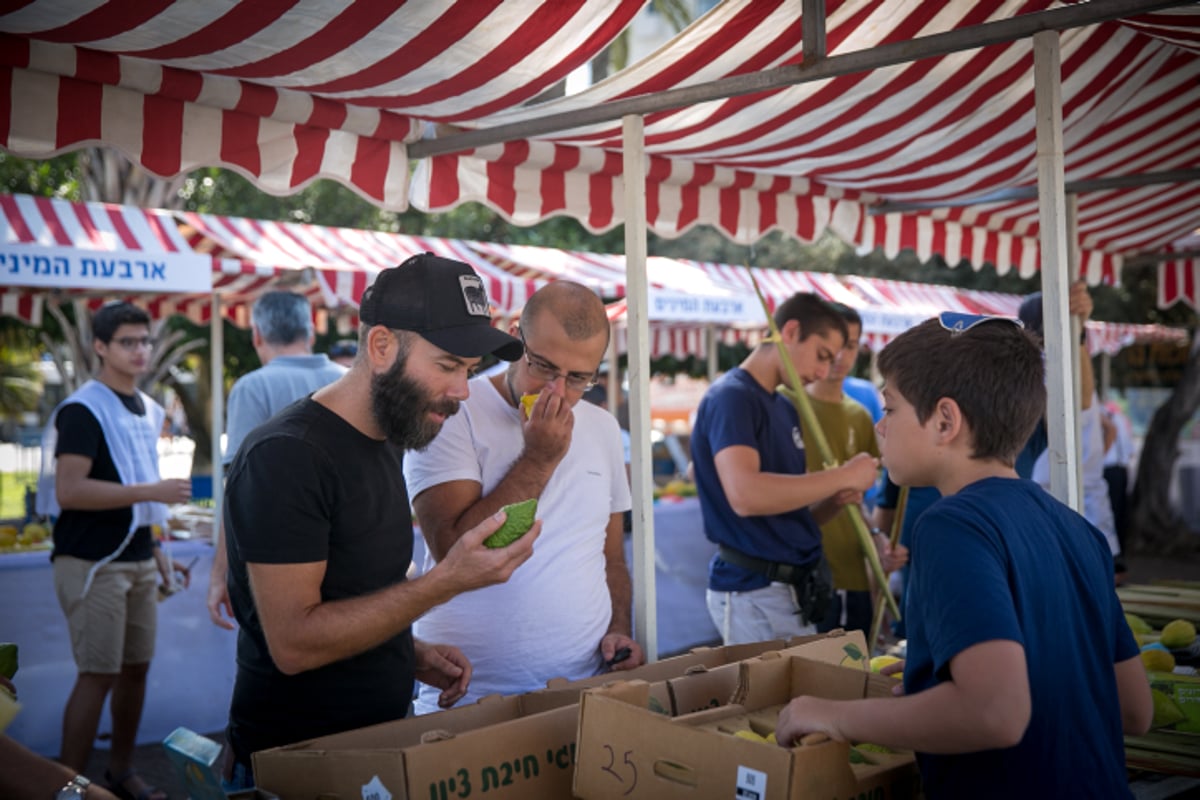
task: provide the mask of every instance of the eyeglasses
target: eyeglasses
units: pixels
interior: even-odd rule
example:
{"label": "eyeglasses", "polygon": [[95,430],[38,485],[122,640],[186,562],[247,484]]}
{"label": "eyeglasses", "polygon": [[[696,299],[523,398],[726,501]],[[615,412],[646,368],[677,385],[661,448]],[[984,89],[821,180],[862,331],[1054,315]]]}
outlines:
{"label": "eyeglasses", "polygon": [[938,319],[940,324],[944,329],[956,334],[964,332],[978,325],[989,322],[1004,322],[1014,324],[1020,328],[1024,327],[1023,322],[1017,318],[1000,316],[971,314],[945,311],[939,314]]}
{"label": "eyeglasses", "polygon": [[128,351],[132,351],[139,348],[152,348],[156,341],[150,337],[121,337],[113,341],[122,348]]}
{"label": "eyeglasses", "polygon": [[548,382],[562,378],[566,387],[575,391],[588,391],[596,385],[596,373],[568,372],[563,372],[554,364],[532,352],[526,343],[523,331],[518,332],[524,348],[524,358],[529,368],[530,373],[534,378]]}

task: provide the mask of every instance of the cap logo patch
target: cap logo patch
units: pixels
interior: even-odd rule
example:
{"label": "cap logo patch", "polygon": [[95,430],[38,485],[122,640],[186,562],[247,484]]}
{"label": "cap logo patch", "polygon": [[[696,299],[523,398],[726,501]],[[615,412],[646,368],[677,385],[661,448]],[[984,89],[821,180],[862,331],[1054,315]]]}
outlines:
{"label": "cap logo patch", "polygon": [[477,316],[490,317],[489,301],[481,279],[475,275],[459,275],[458,277],[463,294],[465,306],[469,314]]}

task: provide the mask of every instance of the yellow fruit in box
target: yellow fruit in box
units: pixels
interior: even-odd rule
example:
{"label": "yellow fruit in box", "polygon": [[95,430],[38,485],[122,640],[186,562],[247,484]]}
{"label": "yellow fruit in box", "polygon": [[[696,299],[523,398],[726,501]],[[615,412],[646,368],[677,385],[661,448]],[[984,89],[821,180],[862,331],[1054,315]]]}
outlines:
{"label": "yellow fruit in box", "polygon": [[1138,615],[1126,612],[1124,615],[1126,622],[1134,634],[1147,634],[1152,633],[1153,629],[1149,624]]}
{"label": "yellow fruit in box", "polygon": [[1141,652],[1140,656],[1147,671],[1168,672],[1172,672],[1175,667],[1175,659],[1169,652],[1159,649],[1148,649]]}
{"label": "yellow fruit in box", "polygon": [[[879,673],[883,667],[899,662],[901,660],[897,657],[889,655],[882,655],[871,658],[869,663],[871,671],[875,673]],[[902,674],[898,672],[891,674],[891,677],[898,679],[902,678]]]}
{"label": "yellow fruit in box", "polygon": [[1173,699],[1160,690],[1152,688],[1151,692],[1153,703],[1153,720],[1151,726],[1153,728],[1167,727],[1183,720],[1187,717]]}
{"label": "yellow fruit in box", "polygon": [[11,525],[0,526],[0,547],[10,547],[16,544],[19,534],[17,528]]}
{"label": "yellow fruit in box", "polygon": [[1181,619],[1177,619],[1168,623],[1163,629],[1159,640],[1161,644],[1170,649],[1183,649],[1189,647],[1196,639],[1196,628],[1192,622]]}
{"label": "yellow fruit in box", "polygon": [[48,528],[43,524],[32,522],[25,525],[22,533],[28,539],[30,543],[42,542],[49,538],[50,533]]}

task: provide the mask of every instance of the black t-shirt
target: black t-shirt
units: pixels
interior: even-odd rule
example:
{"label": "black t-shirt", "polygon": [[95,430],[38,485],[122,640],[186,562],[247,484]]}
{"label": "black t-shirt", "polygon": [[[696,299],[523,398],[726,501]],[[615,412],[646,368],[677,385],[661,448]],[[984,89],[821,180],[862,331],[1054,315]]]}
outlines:
{"label": "black t-shirt", "polygon": [[369,438],[321,404],[304,397],[249,434],[231,465],[226,486],[225,526],[231,602],[239,625],[236,681],[231,705],[229,737],[238,759],[247,759],[254,751],[400,718],[406,715],[413,693],[414,652],[411,630],[357,656],[292,676],[279,671],[270,656],[248,583],[246,563],[327,563],[321,589],[322,602],[369,594],[405,580],[413,549],[412,517],[402,471],[403,451],[394,445]]}
{"label": "black t-shirt", "polygon": [[[55,524],[53,533],[54,547],[53,556],[66,555],[97,562],[113,553],[127,535],[132,521],[132,505],[119,508],[100,510],[63,510]],[[99,421],[87,407],[80,403],[68,403],[59,410],[56,419],[57,439],[55,457],[67,454],[84,456],[93,460],[87,478],[120,483],[121,481]],[[153,557],[153,541],[150,528],[143,526],[138,529],[129,544],[115,560],[124,562],[145,560]],[[146,410],[140,396],[116,393],[129,412],[144,417]]]}

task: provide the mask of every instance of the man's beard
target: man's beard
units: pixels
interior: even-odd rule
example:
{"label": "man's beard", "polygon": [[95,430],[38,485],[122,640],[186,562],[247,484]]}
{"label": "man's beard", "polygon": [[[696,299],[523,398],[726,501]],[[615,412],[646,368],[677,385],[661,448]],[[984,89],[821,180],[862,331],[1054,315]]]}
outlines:
{"label": "man's beard", "polygon": [[435,401],[420,383],[405,375],[406,355],[397,358],[388,372],[372,375],[371,396],[373,415],[388,441],[407,450],[421,450],[428,446],[440,431],[441,423],[431,420],[427,415],[432,412],[448,417],[458,411],[459,403],[454,400]]}

